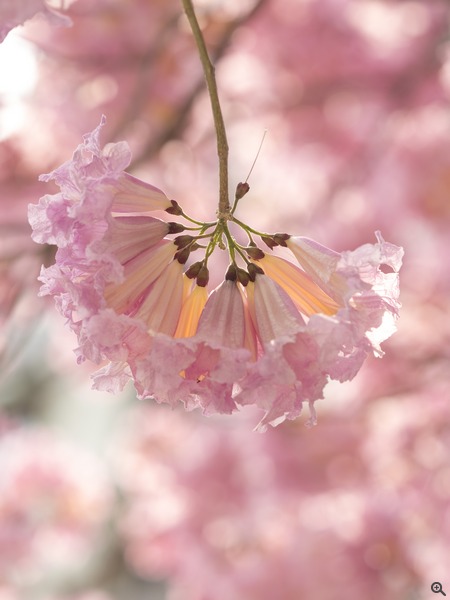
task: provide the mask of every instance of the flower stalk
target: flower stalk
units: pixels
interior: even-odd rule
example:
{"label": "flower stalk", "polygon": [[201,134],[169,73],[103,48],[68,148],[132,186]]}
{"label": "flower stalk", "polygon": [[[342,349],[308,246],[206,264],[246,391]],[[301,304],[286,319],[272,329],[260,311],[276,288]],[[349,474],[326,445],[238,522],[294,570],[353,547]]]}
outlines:
{"label": "flower stalk", "polygon": [[219,99],[218,90],[215,75],[215,68],[210,59],[203,36],[195,12],[193,5],[191,0],[182,0],[183,6],[192,31],[197,46],[203,69],[211,104],[216,133],[217,143],[217,149],[219,161],[219,204],[217,213],[219,220],[226,221],[229,217],[230,210],[228,186],[228,157],[229,149],[224,121]]}

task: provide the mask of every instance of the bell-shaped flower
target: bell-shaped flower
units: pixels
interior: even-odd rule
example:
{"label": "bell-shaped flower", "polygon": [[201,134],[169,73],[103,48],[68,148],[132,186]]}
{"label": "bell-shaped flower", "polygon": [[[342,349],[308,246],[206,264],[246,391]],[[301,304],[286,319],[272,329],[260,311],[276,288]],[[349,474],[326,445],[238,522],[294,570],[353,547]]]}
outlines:
{"label": "bell-shaped flower", "polygon": [[395,332],[395,324],[400,306],[398,299],[399,293],[398,272],[402,264],[403,249],[384,241],[380,233],[376,231],[377,245],[366,244],[353,251],[337,253],[307,238],[292,237],[287,240],[287,245],[305,271],[309,274],[313,281],[341,306],[336,316],[340,319],[342,333],[348,341],[347,346],[362,347],[365,343],[380,357],[383,353],[378,345]]}
{"label": "bell-shaped flower", "polygon": [[255,404],[265,411],[265,415],[258,427],[263,431],[267,424],[275,424],[287,418],[295,418],[300,414],[303,402],[311,403],[321,397],[323,388],[327,382],[326,374],[323,370],[319,360],[319,347],[313,338],[308,334],[305,322],[291,298],[279,285],[263,274],[257,274],[254,282],[247,285],[250,312],[259,338],[264,350],[260,359],[252,364],[248,374],[240,383],[241,391],[236,399],[242,404]]}
{"label": "bell-shaped flower", "polygon": [[[245,346],[246,328],[245,306],[236,282],[226,280],[210,294],[199,319],[199,310],[205,298],[201,291],[201,286],[196,286],[185,302],[179,324],[178,335],[185,333],[196,334],[189,337],[171,340],[163,336],[155,336],[150,354],[137,364],[136,378],[139,382],[138,390],[141,397],[154,396],[172,404],[177,401],[182,401],[189,409],[200,405],[206,414],[215,412],[230,413],[236,409],[233,386],[246,374],[251,353]],[[195,332],[192,324],[198,319],[198,323]],[[162,370],[166,375],[161,378]]]}

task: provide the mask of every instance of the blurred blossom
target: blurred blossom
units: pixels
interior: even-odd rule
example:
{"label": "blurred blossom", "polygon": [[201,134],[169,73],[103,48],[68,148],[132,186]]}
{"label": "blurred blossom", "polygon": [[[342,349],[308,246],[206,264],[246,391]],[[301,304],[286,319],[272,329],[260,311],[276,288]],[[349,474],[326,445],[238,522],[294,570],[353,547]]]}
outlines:
{"label": "blurred blossom", "polygon": [[[113,600],[113,598],[107,594],[101,591],[88,591],[80,594],[62,595],[41,595],[39,600]],[[2,587],[0,585],[0,600],[27,600],[26,597],[20,594],[12,588]]]}
{"label": "blurred blossom", "polygon": [[49,596],[43,599],[45,600],[113,600],[113,598],[108,594],[102,591],[98,590],[89,591],[77,594],[66,595],[62,596]]}
{"label": "blurred blossom", "polygon": [[13,429],[0,439],[0,575],[2,579],[18,586],[26,586],[30,581],[43,580],[58,571],[69,571],[80,567],[98,548],[97,538],[110,517],[112,496],[104,467],[90,454],[44,430],[29,427]]}
{"label": "blurred blossom", "polygon": [[[2,379],[10,371],[26,348],[25,340],[29,338],[31,330],[36,323],[36,318],[45,308],[45,304],[37,304],[35,300],[38,289],[36,278],[40,265],[48,260],[52,253],[51,247],[36,251],[36,245],[30,242],[30,233],[26,218],[26,204],[36,195],[36,185],[27,183],[13,176],[7,182],[0,186],[0,362]],[[7,162],[3,173],[0,163],[0,180],[10,167],[13,171],[13,160]],[[0,147],[0,160],[4,155],[5,147]]]}
{"label": "blurred blossom", "polygon": [[[49,21],[55,24],[61,24],[66,26],[70,25],[71,21],[60,13],[52,8],[53,3],[42,0],[0,0],[0,42],[3,40],[10,30],[35,16],[37,14],[41,14],[46,17]],[[61,0],[62,5],[65,0]]]}
{"label": "blurred blossom", "polygon": [[198,421],[192,416],[149,407],[138,409],[117,452],[118,473],[127,502],[122,524],[127,560],[141,576],[154,577],[168,576],[173,585],[169,598],[297,598],[310,595],[320,600],[338,598],[403,599],[428,588],[430,572],[444,576],[449,553],[448,519],[437,525],[447,498],[445,457],[449,450],[448,393],[445,400],[418,395],[409,399],[409,405],[415,412],[404,418],[406,398],[381,401],[373,405],[368,415],[359,411],[350,421],[335,415],[322,419],[321,427],[311,430],[300,429],[296,424],[285,424],[261,436],[249,435],[243,422],[236,422],[232,430],[222,421]]}

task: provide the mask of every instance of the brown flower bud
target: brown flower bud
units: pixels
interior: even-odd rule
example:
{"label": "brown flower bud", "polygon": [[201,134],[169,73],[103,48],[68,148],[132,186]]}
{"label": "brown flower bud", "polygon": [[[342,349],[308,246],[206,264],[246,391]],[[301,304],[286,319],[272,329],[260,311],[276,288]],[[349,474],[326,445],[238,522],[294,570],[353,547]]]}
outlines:
{"label": "brown flower bud", "polygon": [[247,194],[250,188],[249,184],[246,182],[243,183],[241,182],[237,184],[235,196],[236,200],[240,200],[243,196]]}
{"label": "brown flower bud", "polygon": [[264,274],[264,272],[262,268],[258,266],[253,263],[250,263],[247,268],[248,268],[248,272],[250,280],[253,282],[255,281],[257,273],[258,274]]}
{"label": "brown flower bud", "polygon": [[174,239],[173,242],[180,249],[185,247],[189,245],[194,239],[194,237],[190,235],[181,235]]}
{"label": "brown flower bud", "polygon": [[203,261],[199,261],[199,262],[194,263],[185,271],[185,275],[189,278],[192,279],[196,278],[200,270],[203,265]]}
{"label": "brown flower bud", "polygon": [[237,277],[237,270],[235,265],[234,264],[230,264],[228,268],[225,276],[225,280],[232,281],[236,281]]}
{"label": "brown flower bud", "polygon": [[167,208],[164,212],[168,212],[170,214],[177,215],[181,215],[183,211],[182,210],[178,203],[174,200],[171,200],[171,202],[172,206]]}
{"label": "brown flower bud", "polygon": [[263,251],[259,248],[255,246],[250,246],[245,248],[245,250],[250,258],[257,260],[263,259],[265,255]]}
{"label": "brown flower bud", "polygon": [[168,222],[169,230],[168,228],[168,233],[171,234],[179,233],[185,230],[185,226],[180,223],[176,222]]}
{"label": "brown flower bud", "polygon": [[274,237],[265,236],[261,236],[262,241],[271,249],[273,249],[275,246],[280,245],[272,238]]}
{"label": "brown flower bud", "polygon": [[286,240],[287,240],[291,237],[289,234],[283,233],[275,233],[273,237],[277,244],[284,247],[287,247]]}
{"label": "brown flower bud", "polygon": [[175,253],[174,258],[175,259],[181,264],[185,264],[189,257],[191,250],[192,249],[188,246],[180,250]]}
{"label": "brown flower bud", "polygon": [[197,285],[201,287],[206,287],[207,284],[209,280],[209,273],[208,268],[204,265],[203,264],[197,276]]}
{"label": "brown flower bud", "polygon": [[244,287],[248,285],[250,278],[249,274],[244,269],[238,268],[237,271],[237,278],[238,280]]}

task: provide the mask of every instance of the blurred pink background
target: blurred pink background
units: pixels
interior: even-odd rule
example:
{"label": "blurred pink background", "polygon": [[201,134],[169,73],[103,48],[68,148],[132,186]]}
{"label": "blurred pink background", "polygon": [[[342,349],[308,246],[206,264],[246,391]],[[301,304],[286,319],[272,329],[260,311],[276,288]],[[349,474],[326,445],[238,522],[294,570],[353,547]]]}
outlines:
{"label": "blurred pink background", "polygon": [[[406,249],[401,275],[402,308],[398,331],[384,346],[385,358],[369,360],[352,383],[328,385],[325,399],[317,403],[318,427],[305,428],[306,417],[260,434],[252,432],[253,417],[248,410],[225,418],[207,418],[137,401],[131,389],[117,397],[90,390],[90,365],[77,366],[72,350],[77,343],[48,299],[37,297],[40,264],[51,264],[54,249],[33,244],[26,216],[27,204],[56,189],[36,179],[69,158],[83,136],[107,116],[104,142],[127,139],[133,151],[132,173],[161,188],[196,218],[212,219],[217,206],[218,184],[214,131],[200,66],[181,6],[176,0],[80,0],[65,2],[28,2],[46,11],[6,35],[0,53],[0,600],[357,600],[420,600],[434,597],[430,585],[437,580],[450,595],[450,29],[450,7],[446,0],[197,0],[195,4],[216,69],[229,138],[231,189],[246,177],[265,129],[267,137],[249,182],[252,190],[240,203],[238,216],[258,229],[308,236],[339,251],[374,241],[374,231],[380,229],[385,239]],[[6,22],[11,1],[0,0],[0,26]],[[56,8],[73,22],[70,26],[53,12]]]}

